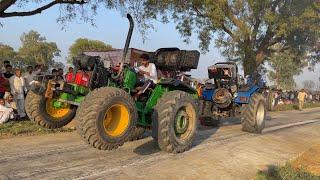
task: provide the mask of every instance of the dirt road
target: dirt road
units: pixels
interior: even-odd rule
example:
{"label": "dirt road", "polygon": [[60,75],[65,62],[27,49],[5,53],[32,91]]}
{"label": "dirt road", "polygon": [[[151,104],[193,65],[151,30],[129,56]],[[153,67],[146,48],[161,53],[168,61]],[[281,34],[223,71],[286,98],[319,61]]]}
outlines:
{"label": "dirt road", "polygon": [[207,128],[201,127],[193,147],[190,151],[176,155],[161,152],[150,137],[137,141],[128,143],[115,151],[99,151],[88,146],[82,142],[76,133],[70,133],[54,134],[42,136],[20,137],[0,140],[0,178],[7,179],[130,179],[195,179],[200,177],[204,179],[251,179],[258,169],[262,169],[269,165],[282,164],[315,144],[320,143],[320,107],[302,112],[294,111],[268,114],[267,127],[262,135],[249,134],[240,131],[240,125],[235,122],[218,128]]}

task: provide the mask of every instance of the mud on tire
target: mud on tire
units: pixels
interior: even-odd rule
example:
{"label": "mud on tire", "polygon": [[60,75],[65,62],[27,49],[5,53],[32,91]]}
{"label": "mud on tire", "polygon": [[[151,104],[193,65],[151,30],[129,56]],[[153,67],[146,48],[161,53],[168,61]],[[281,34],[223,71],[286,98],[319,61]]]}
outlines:
{"label": "mud on tire", "polygon": [[[157,128],[153,128],[153,136],[158,142],[158,144],[161,150],[171,153],[180,153],[185,151],[191,148],[194,139],[196,134],[198,116],[195,101],[191,95],[185,92],[181,91],[173,91],[165,94],[160,99],[155,107],[153,117],[155,117],[153,126]],[[180,121],[185,126],[180,126]]]}
{"label": "mud on tire", "polygon": [[141,139],[144,137],[144,134],[146,130],[144,127],[136,126],[138,127],[134,127],[131,133],[131,134],[128,139],[129,141],[133,141]]}
{"label": "mud on tire", "polygon": [[71,109],[70,110],[65,116],[57,118],[51,116],[47,113],[46,108],[46,99],[43,95],[32,92],[34,91],[29,91],[26,97],[25,102],[25,106],[26,112],[31,121],[33,121],[37,124],[41,126],[46,128],[53,129],[60,128],[66,125],[73,120],[74,117],[76,112],[76,107],[72,106],[70,107]]}
{"label": "mud on tire", "polygon": [[266,112],[265,101],[264,97],[260,94],[257,93],[252,96],[249,104],[244,105],[243,109],[241,113],[241,118],[242,130],[247,132],[254,133],[261,133],[265,126],[265,120]]}
{"label": "mud on tire", "polygon": [[[123,145],[129,138],[133,130],[136,126],[138,117],[134,101],[130,95],[122,89],[110,87],[104,87],[95,90],[89,93],[85,98],[78,109],[76,116],[76,120],[78,121],[78,126],[77,128],[78,132],[84,141],[96,148],[102,150],[108,150],[115,149]],[[118,129],[117,123],[112,125],[112,122],[118,121],[118,123],[122,123],[122,120],[127,120],[127,124],[124,125],[122,129],[120,134],[111,134],[112,130],[109,129],[109,127],[113,126]],[[126,109],[123,112],[116,109],[114,111],[113,108],[119,106]],[[113,118],[108,122],[108,116]],[[111,114],[107,114],[110,112],[111,110]],[[125,115],[121,114],[125,112]],[[124,119],[123,117],[128,117]]]}

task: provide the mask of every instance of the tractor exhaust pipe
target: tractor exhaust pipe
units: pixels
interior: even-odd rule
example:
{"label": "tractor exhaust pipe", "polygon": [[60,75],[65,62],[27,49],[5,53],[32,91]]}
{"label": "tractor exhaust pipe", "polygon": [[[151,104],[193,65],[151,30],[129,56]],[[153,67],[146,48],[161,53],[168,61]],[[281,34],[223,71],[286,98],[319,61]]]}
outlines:
{"label": "tractor exhaust pipe", "polygon": [[122,61],[121,63],[123,64],[125,62],[126,56],[128,52],[129,47],[131,40],[132,35],[134,27],[134,22],[132,16],[129,14],[127,14],[127,18],[129,21],[130,25],[126,40],[126,42],[124,47]]}
{"label": "tractor exhaust pipe", "polygon": [[130,24],[127,36],[125,45],[124,47],[122,59],[121,58],[119,73],[118,71],[117,75],[113,75],[111,76],[114,80],[115,79],[119,78],[123,70],[124,62],[125,62],[129,47],[133,31],[134,27],[134,22],[132,17],[128,12],[127,16],[127,20],[128,19]]}

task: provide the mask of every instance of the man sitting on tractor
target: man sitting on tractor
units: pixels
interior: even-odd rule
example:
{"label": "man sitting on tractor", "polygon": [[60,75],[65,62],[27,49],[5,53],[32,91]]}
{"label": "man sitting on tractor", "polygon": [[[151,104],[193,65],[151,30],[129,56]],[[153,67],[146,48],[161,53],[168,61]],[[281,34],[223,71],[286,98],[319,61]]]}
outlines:
{"label": "man sitting on tractor", "polygon": [[156,84],[158,80],[157,75],[157,70],[155,64],[150,62],[150,58],[149,55],[145,54],[143,54],[139,57],[142,59],[142,64],[139,68],[138,66],[138,74],[142,76],[143,76],[142,80],[141,80],[144,84],[137,94],[139,97],[139,95],[144,93],[148,88],[154,84]]}

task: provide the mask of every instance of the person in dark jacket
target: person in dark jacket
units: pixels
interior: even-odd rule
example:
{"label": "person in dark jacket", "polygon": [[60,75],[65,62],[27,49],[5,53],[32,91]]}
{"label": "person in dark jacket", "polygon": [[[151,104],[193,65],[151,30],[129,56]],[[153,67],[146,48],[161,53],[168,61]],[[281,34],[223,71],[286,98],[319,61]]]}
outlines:
{"label": "person in dark jacket", "polygon": [[4,72],[3,74],[6,79],[10,79],[13,75],[14,77],[12,65],[8,64],[8,66],[7,64],[5,68],[6,70],[5,74]]}

